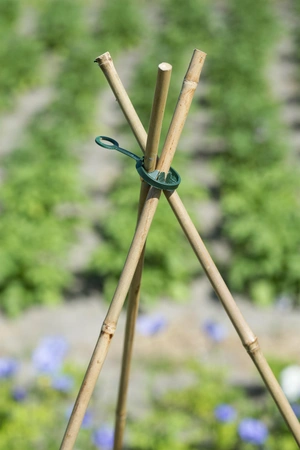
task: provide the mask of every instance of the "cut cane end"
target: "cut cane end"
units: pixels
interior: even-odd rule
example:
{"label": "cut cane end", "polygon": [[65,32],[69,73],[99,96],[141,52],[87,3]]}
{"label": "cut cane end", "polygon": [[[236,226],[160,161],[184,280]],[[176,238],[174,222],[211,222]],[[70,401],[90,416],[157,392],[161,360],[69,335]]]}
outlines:
{"label": "cut cane end", "polygon": [[161,71],[171,71],[172,69],[172,65],[166,62],[163,62],[158,65],[160,66],[158,66]]}
{"label": "cut cane end", "polygon": [[199,53],[197,54],[203,58],[205,58],[207,55],[208,54],[203,51],[196,48],[194,49],[194,53]]}
{"label": "cut cane end", "polygon": [[103,53],[104,54],[98,56],[94,61],[94,62],[99,64],[100,65],[104,64],[111,61],[112,60],[111,56],[109,52],[107,52]]}
{"label": "cut cane end", "polygon": [[200,50],[196,49],[194,49],[194,51],[184,81],[194,82],[194,83],[198,84],[203,65],[205,61],[206,53]]}

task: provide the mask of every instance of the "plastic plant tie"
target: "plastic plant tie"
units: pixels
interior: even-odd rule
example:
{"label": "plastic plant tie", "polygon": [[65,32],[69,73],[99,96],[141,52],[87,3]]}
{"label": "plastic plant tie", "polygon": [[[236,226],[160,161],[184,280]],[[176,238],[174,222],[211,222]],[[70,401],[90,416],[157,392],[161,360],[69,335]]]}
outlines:
{"label": "plastic plant tie", "polygon": [[181,181],[181,178],[177,171],[172,168],[171,167],[167,175],[163,172],[156,170],[152,172],[147,172],[143,164],[144,162],[144,157],[140,157],[129,151],[120,147],[117,141],[109,137],[105,136],[98,136],[95,140],[96,143],[102,147],[112,150],[116,150],[136,160],[136,169],[140,176],[144,181],[150,185],[162,190],[172,191],[176,189],[179,185]]}

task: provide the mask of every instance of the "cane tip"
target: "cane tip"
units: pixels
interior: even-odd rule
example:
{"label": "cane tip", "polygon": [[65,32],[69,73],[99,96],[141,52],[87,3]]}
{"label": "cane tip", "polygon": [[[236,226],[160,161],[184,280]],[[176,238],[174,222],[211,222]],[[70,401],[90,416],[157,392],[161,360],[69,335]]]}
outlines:
{"label": "cane tip", "polygon": [[172,69],[172,65],[166,62],[161,62],[163,63],[160,63],[158,67],[159,67],[160,70],[165,72],[166,71],[171,71]]}
{"label": "cane tip", "polygon": [[95,58],[94,62],[96,62],[100,65],[104,64],[108,62],[111,62],[112,60],[111,56],[109,52],[106,52],[100,55],[96,58]]}
{"label": "cane tip", "polygon": [[201,58],[205,59],[205,58],[207,55],[208,54],[203,51],[196,48],[194,50],[194,55],[196,55],[196,54]]}

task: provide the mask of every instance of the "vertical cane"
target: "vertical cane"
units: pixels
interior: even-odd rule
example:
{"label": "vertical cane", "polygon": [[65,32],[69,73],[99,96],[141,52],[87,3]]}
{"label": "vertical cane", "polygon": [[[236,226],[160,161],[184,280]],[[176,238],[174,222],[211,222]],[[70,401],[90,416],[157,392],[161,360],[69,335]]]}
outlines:
{"label": "vertical cane", "polygon": [[[128,296],[128,304],[126,324],[124,342],[121,373],[116,413],[114,444],[114,450],[120,450],[122,447],[123,437],[126,420],[126,406],[133,345],[135,326],[139,305],[140,289],[143,267],[145,246],[144,248],[135,273],[130,288]],[[166,63],[163,63],[158,66],[158,70],[156,86],[150,121],[148,137],[145,151],[144,162],[145,169],[149,172],[155,171],[156,166],[157,154],[163,118],[169,86],[172,66]],[[138,218],[139,219],[142,210],[149,190],[149,185],[142,180],[140,192]]]}

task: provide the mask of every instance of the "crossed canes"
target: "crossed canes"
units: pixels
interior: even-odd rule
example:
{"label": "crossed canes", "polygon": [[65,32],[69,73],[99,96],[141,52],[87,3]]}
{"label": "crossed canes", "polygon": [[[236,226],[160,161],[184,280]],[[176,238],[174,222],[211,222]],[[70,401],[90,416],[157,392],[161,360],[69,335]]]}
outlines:
{"label": "crossed canes", "polygon": [[[116,289],[80,389],[60,447],[61,450],[72,450],[89,402],[108,351],[126,297],[128,293],[128,305],[121,373],[116,415],[114,443],[114,450],[121,450],[126,419],[126,405],[135,326],[138,310],[146,239],[161,195],[161,190],[141,180],[137,227]],[[156,169],[160,172],[168,173],[200,77],[206,54],[195,48],[183,82],[181,90],[162,151],[161,158],[157,158],[158,147],[172,67],[169,63],[163,63],[159,65],[150,121],[148,137],[119,77],[115,68],[110,54],[106,52],[95,59],[103,72],[129,124],[144,155],[144,167],[147,172],[152,172]],[[261,350],[256,337],[245,320],[199,235],[176,190],[164,190],[163,192],[189,241],[196,255],[238,334],[243,345],[253,361],[272,396],[280,412],[290,429],[300,448],[300,424],[264,356]]]}

